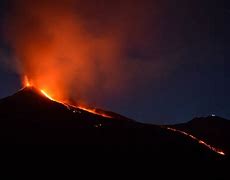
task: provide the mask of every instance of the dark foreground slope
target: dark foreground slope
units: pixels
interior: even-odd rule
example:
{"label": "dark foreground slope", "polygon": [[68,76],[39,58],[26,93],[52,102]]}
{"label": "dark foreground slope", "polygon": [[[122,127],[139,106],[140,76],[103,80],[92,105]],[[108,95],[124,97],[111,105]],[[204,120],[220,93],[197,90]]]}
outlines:
{"label": "dark foreground slope", "polygon": [[138,123],[122,116],[108,112],[107,114],[113,115],[113,118],[107,118],[87,112],[83,110],[58,103],[47,98],[34,88],[25,88],[14,95],[1,100],[0,101],[0,144],[69,144],[95,146],[105,147],[105,149],[118,149],[146,153],[156,158],[168,160],[169,159],[180,159],[185,161],[214,162],[221,160],[223,157],[208,149],[191,139],[180,134],[169,131],[163,127]]}

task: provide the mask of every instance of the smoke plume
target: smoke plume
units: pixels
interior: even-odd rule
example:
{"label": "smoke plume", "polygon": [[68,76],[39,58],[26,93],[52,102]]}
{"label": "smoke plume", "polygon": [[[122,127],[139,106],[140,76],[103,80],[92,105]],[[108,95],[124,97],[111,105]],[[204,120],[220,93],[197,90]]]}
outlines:
{"label": "smoke plume", "polygon": [[[134,58],[127,55],[127,50],[129,46],[144,45],[143,41],[146,37],[148,26],[146,21],[146,17],[152,9],[143,8],[143,3],[124,1],[82,0],[59,0],[55,1],[51,0],[14,0],[9,2],[9,9],[6,24],[6,38],[9,45],[13,50],[16,60],[17,69],[22,78],[26,75],[33,85],[45,90],[54,97],[59,100],[97,103],[104,96],[115,96],[122,92],[128,88],[136,86],[133,82],[138,81],[144,76],[151,76],[154,68],[153,64],[147,61],[143,62],[136,60],[137,56]],[[148,7],[145,2],[144,6]]]}

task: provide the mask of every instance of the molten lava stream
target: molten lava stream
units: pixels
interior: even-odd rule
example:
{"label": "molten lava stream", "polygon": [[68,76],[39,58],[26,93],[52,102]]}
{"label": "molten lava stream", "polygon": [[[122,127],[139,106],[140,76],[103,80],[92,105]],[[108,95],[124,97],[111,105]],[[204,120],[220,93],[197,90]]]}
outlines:
{"label": "molten lava stream", "polygon": [[[113,117],[106,114],[107,113],[103,113],[97,112],[97,110],[95,109],[81,106],[77,106],[71,105],[65,102],[60,101],[55,99],[50,95],[48,94],[46,90],[42,89],[40,90],[41,94],[42,94],[47,98],[53,101],[61,104],[68,108],[70,111],[72,107],[73,108],[79,109],[90,113],[97,115],[107,118],[113,118]],[[24,76],[23,85],[25,87],[21,89],[32,87],[34,86],[31,82],[27,76]]]}
{"label": "molten lava stream", "polygon": [[192,139],[196,141],[200,144],[204,146],[218,154],[223,155],[223,156],[227,154],[223,153],[225,152],[221,150],[210,145],[204,141],[199,139],[196,137],[184,131],[183,131],[169,127],[167,127],[167,131],[168,130],[179,133]]}
{"label": "molten lava stream", "polygon": [[64,103],[60,101],[58,101],[52,98],[45,90],[41,90],[41,92],[44,96],[53,101],[60,103],[64,105],[65,105],[69,110],[71,106],[72,107],[80,109],[84,111],[86,111],[93,114],[101,116],[107,118],[112,118],[112,117],[104,113],[100,113],[95,110],[97,109],[88,108],[81,106],[76,106],[70,105],[66,103]]}
{"label": "molten lava stream", "polygon": [[96,109],[88,108],[80,106],[76,107],[82,110],[86,111],[93,114],[105,117],[106,118],[112,118],[112,117],[104,113],[99,113],[99,111],[98,113]]}
{"label": "molten lava stream", "polygon": [[46,90],[41,90],[41,93],[49,99],[53,101],[59,102],[59,103],[64,104],[60,102],[53,99],[50,95],[47,95],[49,94],[44,91]]}
{"label": "molten lava stream", "polygon": [[49,95],[45,90],[41,90],[41,93],[46,97],[51,100],[59,103],[64,105],[65,106],[70,110],[72,106],[72,108],[77,108],[84,111],[97,115],[107,118],[112,118],[112,117],[104,113],[101,113],[97,112],[97,110],[96,109],[88,108],[81,106],[75,106],[59,101],[56,100]]}

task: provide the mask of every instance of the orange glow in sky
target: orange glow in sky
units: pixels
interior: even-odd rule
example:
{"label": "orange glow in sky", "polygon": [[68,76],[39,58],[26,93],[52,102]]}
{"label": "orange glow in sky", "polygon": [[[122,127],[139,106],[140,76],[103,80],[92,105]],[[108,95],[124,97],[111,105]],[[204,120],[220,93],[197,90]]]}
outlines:
{"label": "orange glow in sky", "polygon": [[24,86],[26,87],[30,87],[31,85],[31,84],[27,76],[25,76],[24,79]]}

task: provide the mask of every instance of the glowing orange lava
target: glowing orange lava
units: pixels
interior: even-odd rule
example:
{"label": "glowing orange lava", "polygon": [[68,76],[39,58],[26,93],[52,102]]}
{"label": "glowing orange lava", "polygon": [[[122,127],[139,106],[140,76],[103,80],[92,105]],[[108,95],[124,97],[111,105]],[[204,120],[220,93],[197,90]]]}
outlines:
{"label": "glowing orange lava", "polygon": [[53,101],[60,103],[64,105],[69,109],[72,107],[73,108],[77,108],[90,113],[101,116],[107,118],[112,118],[112,117],[104,113],[100,113],[96,111],[98,110],[90,108],[81,106],[76,106],[70,105],[64,102],[58,101],[52,98],[45,90],[41,90],[41,92],[44,96]]}
{"label": "glowing orange lava", "polygon": [[31,87],[32,86],[27,76],[25,76],[24,79],[24,86],[27,87]]}
{"label": "glowing orange lava", "polygon": [[96,111],[98,110],[90,108],[81,106],[76,106],[67,104],[67,103],[56,100],[49,95],[45,90],[40,90],[42,94],[46,97],[51,100],[59,103],[64,105],[65,106],[69,109],[73,108],[77,108],[90,113],[101,116],[107,118],[112,118],[112,117],[104,113],[100,113]]}
{"label": "glowing orange lava", "polygon": [[65,106],[70,110],[76,108],[77,108],[84,111],[97,115],[107,118],[113,118],[112,116],[108,115],[107,114],[102,112],[98,112],[95,108],[91,108],[83,106],[80,105],[76,106],[70,104],[65,101],[61,100],[55,96],[50,95],[46,89],[42,88],[37,88],[33,82],[29,79],[27,75],[25,75],[24,78],[23,82],[23,86],[24,88],[33,87],[37,89],[40,89],[41,94],[42,94],[49,99],[56,102],[61,104]]}
{"label": "glowing orange lava", "polygon": [[188,133],[187,132],[172,128],[168,127],[166,128],[169,130],[175,132],[177,132],[186,136],[196,141],[200,144],[219,154],[224,156],[225,155],[226,155],[223,151],[210,145],[204,141],[199,139],[196,137]]}
{"label": "glowing orange lava", "polygon": [[[53,101],[55,101],[57,100],[55,100],[49,95],[48,94],[48,93],[44,91],[46,90],[41,90],[41,93],[49,99]],[[57,101],[57,102],[58,102],[59,101]]]}
{"label": "glowing orange lava", "polygon": [[79,109],[89,112],[93,114],[99,115],[104,117],[107,118],[112,118],[112,117],[104,113],[101,113],[97,112],[97,110],[96,109],[88,108],[82,106],[78,106]]}
{"label": "glowing orange lava", "polygon": [[[65,106],[70,110],[72,108],[77,108],[84,111],[97,115],[107,118],[112,118],[112,117],[104,113],[100,113],[96,111],[98,110],[90,108],[81,106],[77,106],[71,105],[65,102],[60,101],[55,99],[50,95],[49,94],[46,90],[42,89],[39,91],[46,97],[51,100],[61,104]],[[32,87],[32,85],[28,79],[27,76],[25,76],[24,81],[24,87]]]}

